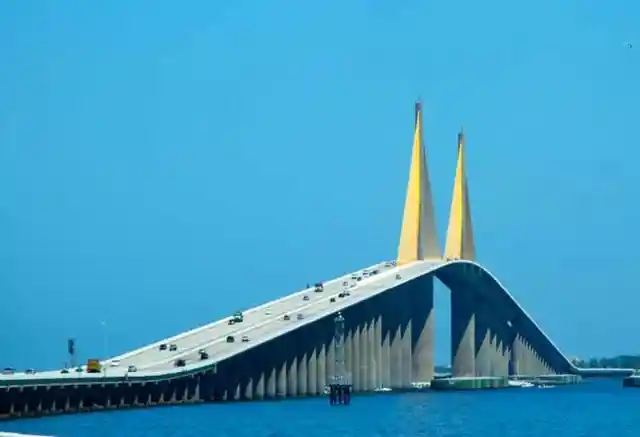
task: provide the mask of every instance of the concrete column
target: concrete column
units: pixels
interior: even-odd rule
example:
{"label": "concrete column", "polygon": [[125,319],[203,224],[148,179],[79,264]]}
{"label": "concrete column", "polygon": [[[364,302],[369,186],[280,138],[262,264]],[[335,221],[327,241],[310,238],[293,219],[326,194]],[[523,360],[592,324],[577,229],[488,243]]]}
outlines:
{"label": "concrete column", "polygon": [[368,366],[367,385],[368,390],[374,390],[377,386],[377,368],[376,335],[376,322],[377,318],[371,317],[369,321],[367,335],[367,360]]}
{"label": "concrete column", "polygon": [[345,336],[344,346],[345,350],[345,365],[346,371],[350,376],[355,390],[355,380],[353,374],[354,364],[353,343],[353,328],[345,328],[346,331]]}
{"label": "concrete column", "polygon": [[253,392],[254,381],[253,377],[249,376],[248,375],[243,382],[243,394],[244,394],[243,398],[248,400],[252,400],[253,398]]}
{"label": "concrete column", "polygon": [[279,359],[282,359],[277,371],[276,392],[276,397],[283,398],[287,396],[288,388],[287,362],[284,356],[282,354]]}
{"label": "concrete column", "polygon": [[489,376],[497,376],[497,369],[500,364],[500,352],[498,344],[498,337],[493,322],[489,330],[489,354],[490,358],[489,371]]}
{"label": "concrete column", "polygon": [[360,336],[362,320],[358,320],[358,324],[353,327],[352,334],[352,367],[351,365],[352,372],[353,388],[355,392],[361,391],[361,363],[360,356],[361,358]]}
{"label": "concrete column", "polygon": [[374,352],[374,358],[376,362],[376,379],[375,388],[381,387],[383,383],[383,365],[382,344],[383,340],[382,331],[382,317],[379,315],[375,317],[375,329]]}
{"label": "concrete column", "polygon": [[481,377],[486,377],[490,375],[490,334],[487,313],[484,308],[475,312],[475,348],[476,352],[475,361],[475,366],[476,376]]}
{"label": "concrete column", "polygon": [[392,319],[390,315],[386,315],[382,317],[382,324],[384,328],[382,332],[383,339],[381,347],[381,359],[382,367],[381,371],[382,379],[382,383],[385,388],[389,388],[392,387],[392,374],[391,345],[393,332],[389,323],[389,319]]}
{"label": "concrete column", "polygon": [[317,358],[318,346],[321,340],[316,333],[313,340],[313,345],[310,349],[307,358],[307,394],[311,396],[317,396],[319,392],[318,389],[318,381]]}
{"label": "concrete column", "polygon": [[[402,327],[403,325],[402,340],[402,387],[407,388],[411,387],[411,383],[413,382],[412,370],[413,366],[412,353],[412,323],[409,302],[405,299],[403,302]],[[408,298],[408,294],[404,295]]]}
{"label": "concrete column", "polygon": [[368,376],[369,372],[369,357],[368,353],[369,339],[368,335],[369,329],[369,320],[363,320],[359,327],[359,366],[358,370],[359,374],[359,387],[360,391],[365,391],[369,390],[369,380]]}
{"label": "concrete column", "polygon": [[297,359],[298,365],[297,372],[298,380],[297,382],[298,396],[308,396],[308,389],[307,385],[308,379],[307,365],[308,361],[308,356],[306,352],[302,352]]}
{"label": "concrete column", "polygon": [[323,341],[320,345],[317,351],[317,393],[322,394],[324,390],[327,385],[326,372],[326,341]]}
{"label": "concrete column", "polygon": [[528,360],[528,349],[525,338],[521,336],[520,339],[520,366],[519,370],[521,375],[525,375],[526,376],[529,369]]}
{"label": "concrete column", "polygon": [[451,290],[451,331],[452,375],[455,377],[467,377],[475,375],[475,318],[472,297],[464,290]]}
{"label": "concrete column", "polygon": [[500,363],[498,376],[503,377],[508,376],[508,367],[509,355],[508,348],[505,337],[504,328],[501,328],[499,337],[500,351]]}
{"label": "concrete column", "polygon": [[501,372],[500,376],[505,377],[509,376],[509,363],[511,354],[510,349],[510,340],[508,337],[507,327],[504,325],[501,331],[502,355],[502,359]]}
{"label": "concrete column", "polygon": [[402,327],[396,317],[396,325],[392,332],[390,351],[391,385],[392,388],[400,388],[402,385]]}
{"label": "concrete column", "polygon": [[531,347],[527,340],[525,340],[525,366],[526,372],[528,376],[532,376],[535,373],[533,368],[534,366],[534,359]]}
{"label": "concrete column", "polygon": [[287,397],[294,397],[298,395],[298,388],[297,367],[298,360],[296,354],[295,347],[290,353],[290,357],[287,363]]}
{"label": "concrete column", "polygon": [[277,372],[276,365],[272,364],[268,370],[265,387],[265,393],[266,397],[272,399],[276,397],[277,376]]}
{"label": "concrete column", "polygon": [[416,281],[415,288],[411,290],[410,299],[411,303],[412,335],[413,344],[412,359],[412,379],[416,382],[429,382],[433,379],[434,371],[434,300],[434,284],[433,277],[430,275]]}

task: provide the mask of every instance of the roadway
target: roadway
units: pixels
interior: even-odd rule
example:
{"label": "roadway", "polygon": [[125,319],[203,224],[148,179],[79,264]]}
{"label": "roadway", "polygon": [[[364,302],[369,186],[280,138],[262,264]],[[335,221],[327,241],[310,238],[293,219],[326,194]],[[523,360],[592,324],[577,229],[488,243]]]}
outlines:
{"label": "roadway", "polygon": [[[213,360],[219,348],[225,346],[227,336],[233,335],[238,337],[236,341],[240,344],[243,334],[251,337],[260,336],[261,328],[268,324],[283,320],[284,314],[290,314],[292,321],[297,321],[297,313],[313,314],[315,305],[329,300],[328,296],[336,296],[344,288],[342,283],[357,284],[353,277],[362,277],[364,271],[378,270],[382,272],[394,267],[391,263],[383,262],[349,273],[323,283],[324,292],[320,293],[314,292],[313,287],[299,291],[243,312],[244,322],[228,325],[229,317],[151,344],[103,361],[107,376],[125,376],[128,366],[133,365],[138,369],[138,375],[146,374],[145,370],[161,370],[174,368],[176,359],[183,358],[188,362],[199,359],[199,350],[205,349]],[[38,372],[33,375],[27,375],[21,372],[17,372],[11,375],[1,375],[0,380],[29,379],[95,377],[97,374],[78,373],[71,369],[68,374],[62,373],[60,368],[55,370]],[[161,344],[176,345],[177,351],[159,350]],[[118,367],[110,367],[114,361],[118,361]],[[308,302],[303,299],[304,295],[309,296]]]}
{"label": "roadway", "polygon": [[[124,376],[129,365],[135,365],[139,371],[128,376],[159,376],[181,371],[196,369],[201,366],[221,361],[291,331],[372,297],[425,274],[440,270],[463,267],[467,264],[474,264],[493,280],[497,292],[517,307],[519,313],[533,325],[546,342],[560,351],[493,275],[477,264],[466,261],[453,261],[436,260],[416,262],[398,267],[389,263],[381,263],[367,268],[368,272],[378,268],[378,274],[354,282],[351,275],[362,276],[362,270],[348,274],[324,283],[324,291],[320,293],[314,292],[312,287],[245,311],[243,322],[230,325],[227,318],[152,344],[106,361],[107,376],[114,377]],[[1,380],[22,379],[54,379],[95,377],[95,374],[77,373],[61,374],[59,370],[27,375],[20,373],[9,375],[2,375]],[[158,346],[163,343],[177,345],[177,351],[160,351]],[[343,290],[345,280],[351,285],[349,296],[339,298],[338,294]],[[209,359],[201,361],[198,352],[201,348],[209,353]],[[179,357],[186,361],[186,367],[176,368],[175,362]],[[119,367],[108,367],[112,360],[120,360]],[[229,344],[225,339],[230,335],[235,336],[235,342]],[[576,374],[583,370],[568,364]],[[249,342],[242,342],[241,337],[247,335]],[[284,321],[284,314],[290,315],[290,320]],[[303,319],[297,320],[297,314],[303,314]],[[329,302],[333,296],[336,302]],[[305,294],[310,299],[304,300]]]}

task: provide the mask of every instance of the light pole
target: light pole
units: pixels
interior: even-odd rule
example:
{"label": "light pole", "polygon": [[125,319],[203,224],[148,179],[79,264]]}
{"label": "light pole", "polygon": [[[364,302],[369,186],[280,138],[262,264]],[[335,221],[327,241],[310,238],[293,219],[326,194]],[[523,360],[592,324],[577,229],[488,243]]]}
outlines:
{"label": "light pole", "polygon": [[108,348],[108,336],[107,325],[106,321],[102,321],[101,324],[103,331],[103,365],[104,375],[106,378],[107,374],[107,370]]}

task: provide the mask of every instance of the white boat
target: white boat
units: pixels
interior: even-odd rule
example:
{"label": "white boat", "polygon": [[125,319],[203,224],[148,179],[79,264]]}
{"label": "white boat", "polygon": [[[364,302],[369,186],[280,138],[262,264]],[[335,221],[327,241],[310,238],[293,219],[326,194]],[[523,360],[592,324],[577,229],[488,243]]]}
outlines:
{"label": "white boat", "polygon": [[535,385],[528,381],[520,380],[509,380],[508,384],[511,387],[525,388],[529,388],[534,387],[534,386]]}
{"label": "white boat", "polygon": [[383,387],[379,387],[374,389],[374,392],[391,392],[392,390],[391,388]]}

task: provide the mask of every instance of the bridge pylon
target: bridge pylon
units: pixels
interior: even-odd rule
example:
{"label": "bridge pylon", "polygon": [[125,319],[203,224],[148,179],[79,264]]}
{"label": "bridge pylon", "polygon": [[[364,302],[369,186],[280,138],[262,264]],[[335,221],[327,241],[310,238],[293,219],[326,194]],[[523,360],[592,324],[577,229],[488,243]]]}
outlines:
{"label": "bridge pylon", "polygon": [[462,128],[458,135],[458,150],[457,163],[450,214],[448,227],[446,236],[445,253],[445,259],[461,259],[474,261],[476,257],[475,243],[474,239],[465,163],[465,136]]}
{"label": "bridge pylon", "polygon": [[426,155],[423,143],[422,126],[422,103],[418,101],[415,105],[415,128],[411,162],[405,202],[401,232],[396,263],[401,265],[420,260],[431,259],[441,259],[441,253],[437,240],[434,209],[430,183],[426,160]]}

